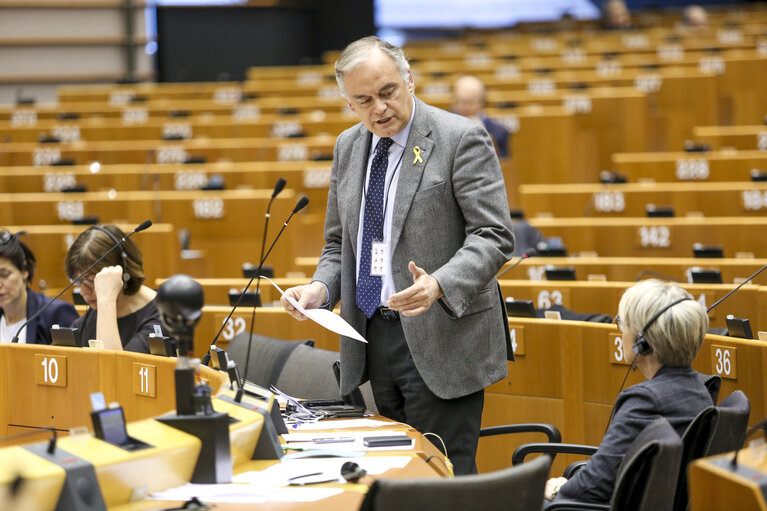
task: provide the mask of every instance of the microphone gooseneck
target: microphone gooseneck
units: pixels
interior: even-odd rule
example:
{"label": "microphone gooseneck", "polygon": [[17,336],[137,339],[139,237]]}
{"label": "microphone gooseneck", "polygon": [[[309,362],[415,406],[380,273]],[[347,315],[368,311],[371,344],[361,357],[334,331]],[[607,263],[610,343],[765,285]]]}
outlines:
{"label": "microphone gooseneck", "polygon": [[707,309],[707,313],[709,313],[717,306],[727,298],[739,289],[744,285],[749,282],[758,275],[764,270],[767,269],[767,264],[758,270],[746,279],[733,289],[727,293],[713,304]]}
{"label": "microphone gooseneck", "polygon": [[122,243],[135,233],[145,230],[152,225],[152,220],[146,220],[128,234],[119,240],[119,242],[110,247],[110,248],[84,271],[74,279],[60,292],[52,299],[44,304],[38,311],[25,321],[17,331],[11,341],[13,343],[18,343],[20,333],[30,322],[40,316],[43,311],[53,303],[86,275],[99,263],[113,251],[118,247],[122,247]]}
{"label": "microphone gooseneck", "polygon": [[308,204],[309,199],[302,197],[283,225],[266,253],[259,263],[258,270],[249,281],[244,289],[235,302],[230,312],[223,322],[219,330],[213,340],[206,354],[203,359],[203,364],[206,365],[210,360],[210,347],[215,346],[218,339],[248,290],[250,286],[256,278],[260,276],[260,272],[264,262],[267,260],[272,250],[292,218],[295,214]]}
{"label": "microphone gooseneck", "polygon": [[505,274],[520,264],[524,260],[538,255],[538,251],[534,248],[529,248],[525,253],[520,256],[520,258],[508,267],[502,270],[496,274],[495,278],[498,279]]}

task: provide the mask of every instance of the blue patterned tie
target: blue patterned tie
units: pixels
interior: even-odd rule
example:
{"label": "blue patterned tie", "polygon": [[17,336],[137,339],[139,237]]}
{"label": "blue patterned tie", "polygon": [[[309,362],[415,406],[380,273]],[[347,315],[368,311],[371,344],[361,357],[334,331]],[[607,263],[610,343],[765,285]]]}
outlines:
{"label": "blue patterned tie", "polygon": [[372,244],[374,240],[382,241],[384,220],[383,213],[384,190],[388,163],[388,151],[393,142],[391,138],[381,138],[377,144],[372,162],[365,202],[363,226],[362,243],[360,247],[360,260],[359,275],[356,290],[356,303],[368,318],[372,317],[380,302],[382,285],[382,277],[371,275]]}

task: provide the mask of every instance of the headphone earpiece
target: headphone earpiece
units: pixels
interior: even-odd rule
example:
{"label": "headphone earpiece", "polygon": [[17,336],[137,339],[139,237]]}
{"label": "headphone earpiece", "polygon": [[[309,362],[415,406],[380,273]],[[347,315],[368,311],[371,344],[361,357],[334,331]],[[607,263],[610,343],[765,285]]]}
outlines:
{"label": "headphone earpiece", "polygon": [[649,355],[653,353],[653,349],[645,337],[638,337],[634,343],[632,350],[635,354],[645,356]]}
{"label": "headphone earpiece", "polygon": [[632,347],[632,351],[637,355],[647,356],[653,353],[653,348],[645,336],[646,333],[649,328],[664,312],[683,301],[692,300],[692,298],[685,297],[677,300],[665,306],[655,313],[639,332]]}
{"label": "headphone earpiece", "polygon": [[107,236],[113,240],[116,246],[120,245],[120,256],[122,260],[121,268],[123,269],[122,280],[124,284],[123,287],[126,288],[129,281],[130,281],[131,277],[130,273],[127,270],[127,262],[129,257],[127,253],[121,243],[121,240],[117,239],[110,231],[101,226],[93,226],[92,228],[104,232]]}

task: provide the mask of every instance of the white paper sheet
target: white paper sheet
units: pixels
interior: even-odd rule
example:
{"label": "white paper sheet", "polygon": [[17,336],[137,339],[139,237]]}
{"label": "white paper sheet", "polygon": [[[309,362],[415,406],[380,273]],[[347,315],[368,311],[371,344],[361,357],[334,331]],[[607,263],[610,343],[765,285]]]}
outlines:
{"label": "white paper sheet", "polygon": [[[413,449],[415,440],[411,439],[409,446],[398,446],[368,447],[364,445],[364,437],[387,436],[400,436],[407,437],[407,433],[388,430],[386,431],[367,431],[327,433],[301,433],[283,434],[282,437],[287,443],[288,448],[301,449],[305,451],[316,449],[331,449],[337,451],[392,451]],[[322,440],[345,440],[342,442],[326,442]]]}
{"label": "white paper sheet", "polygon": [[400,469],[406,466],[413,458],[409,456],[372,456],[361,458],[329,458],[290,460],[284,460],[263,470],[246,472],[233,477],[233,481],[240,483],[260,484],[266,481],[281,481],[287,485],[290,478],[295,478],[307,474],[322,474],[328,477],[337,477],[340,484],[345,482],[340,474],[341,466],[348,461],[353,461],[366,470],[368,474],[379,475],[391,469]]}
{"label": "white paper sheet", "polygon": [[157,500],[184,501],[196,497],[205,502],[232,503],[296,502],[315,502],[342,493],[343,489],[337,488],[280,487],[276,486],[267,489],[263,482],[263,478],[257,478],[254,484],[195,484],[189,483],[185,485],[160,492],[153,493],[149,498]]}
{"label": "white paper sheet", "polygon": [[364,337],[360,334],[340,316],[332,312],[325,309],[305,309],[298,304],[293,298],[286,296],[283,290],[269,278],[263,276],[261,277],[269,282],[298,310],[307,317],[321,326],[337,334],[352,338],[361,342],[367,343]]}

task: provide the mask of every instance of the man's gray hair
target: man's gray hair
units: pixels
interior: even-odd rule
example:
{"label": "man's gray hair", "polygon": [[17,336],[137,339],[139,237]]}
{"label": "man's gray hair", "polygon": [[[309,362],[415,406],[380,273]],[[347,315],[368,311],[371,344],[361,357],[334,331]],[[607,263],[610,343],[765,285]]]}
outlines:
{"label": "man's gray hair", "polygon": [[687,298],[661,314],[644,334],[652,348],[656,359],[663,365],[675,367],[682,367],[691,365],[696,356],[705,336],[709,323],[706,309],[685,290],[673,284],[652,279],[639,282],[624,292],[619,304],[619,314],[622,322],[631,335],[636,336],[658,310],[679,299]]}
{"label": "man's gray hair", "polygon": [[375,36],[368,36],[351,43],[343,50],[335,64],[335,74],[338,85],[344,97],[348,98],[343,81],[344,74],[351,71],[369,58],[370,54],[374,49],[378,49],[386,54],[393,60],[399,71],[403,81],[408,82],[410,67],[402,49],[387,42],[382,40]]}

